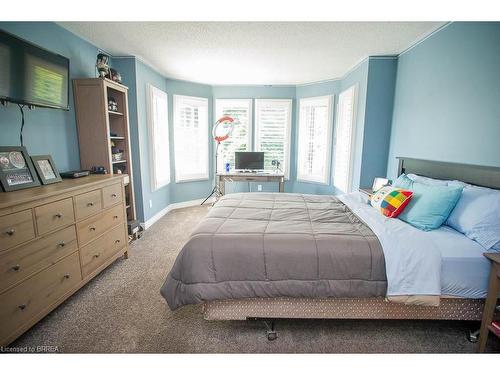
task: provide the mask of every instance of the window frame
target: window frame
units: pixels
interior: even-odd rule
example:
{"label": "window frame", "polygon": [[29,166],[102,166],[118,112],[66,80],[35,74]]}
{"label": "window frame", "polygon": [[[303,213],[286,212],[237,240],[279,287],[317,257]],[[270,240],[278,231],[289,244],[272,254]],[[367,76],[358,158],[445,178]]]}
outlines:
{"label": "window frame", "polygon": [[[246,103],[249,109],[248,116],[247,146],[248,144],[247,151],[252,151],[254,147],[253,130],[253,98],[242,98],[244,99],[236,98],[215,98],[213,106],[214,106],[214,123],[223,115],[219,115],[219,109],[218,104],[222,102],[237,102]],[[218,143],[212,138],[214,146]],[[222,164],[219,172],[223,170],[224,166]],[[230,135],[229,140],[232,139]],[[232,167],[234,170],[234,164]],[[223,141],[221,145],[225,142]]]}
{"label": "window frame", "polygon": [[[335,119],[334,133],[333,144],[333,155],[335,156],[337,145],[337,128],[340,124],[339,123],[339,111],[341,102],[340,97],[342,94],[352,90],[352,124],[351,135],[350,156],[348,174],[348,178],[347,191],[343,193],[348,193],[352,191],[354,167],[355,151],[356,139],[357,117],[358,92],[359,84],[354,84],[343,90],[338,94],[337,106],[336,110]],[[340,191],[342,191],[337,185],[336,187],[334,179],[335,173],[333,168],[331,177],[332,182],[332,186]],[[333,161],[332,169],[334,166],[336,161]]]}
{"label": "window frame", "polygon": [[[150,169],[150,189],[152,193],[170,184],[171,180],[170,139],[169,115],[168,94],[164,91],[148,83],[147,88],[147,119],[149,143]],[[163,180],[158,180],[157,175],[157,157],[155,143],[157,128],[154,115],[154,104],[155,96],[160,96],[165,100],[166,112],[165,124],[167,132],[167,138],[166,142],[163,140],[166,145],[167,153],[166,152],[168,162],[166,168],[168,169],[167,178]]]}
{"label": "window frame", "polygon": [[291,146],[291,133],[293,110],[293,99],[255,99],[255,122],[254,141],[254,145],[253,149],[258,152],[259,150],[259,143],[258,139],[259,129],[259,117],[258,115],[259,103],[271,102],[272,103],[282,103],[286,104],[288,111],[288,116],[286,126],[285,134],[285,138],[284,157],[286,170],[285,168],[283,171],[286,180],[290,180],[290,171],[291,167],[290,164],[291,156],[290,158]]}
{"label": "window frame", "polygon": [[[209,131],[210,127],[209,110],[209,98],[173,94],[173,114],[174,146],[174,156],[175,178],[175,182],[179,183],[201,181],[209,180],[210,176],[210,142]],[[206,110],[206,124],[202,124],[205,128],[205,137],[206,141],[202,143],[202,147],[206,147],[206,173],[200,173],[188,175],[180,175],[178,165],[177,166],[178,158],[176,144],[180,144],[175,141],[176,135],[177,124],[179,120],[179,106],[184,101],[200,102]]]}
{"label": "window frame", "polygon": [[[296,147],[296,179],[298,182],[311,183],[323,185],[329,185],[331,179],[329,175],[331,169],[332,149],[333,121],[333,116],[332,116],[334,104],[334,99],[333,95],[325,95],[321,96],[300,98],[298,101],[298,113]],[[324,173],[321,180],[308,178],[309,176],[300,173],[300,145],[301,147],[300,133],[302,114],[302,109],[309,103],[317,102],[323,100],[327,100],[327,136],[325,160],[325,166]]]}

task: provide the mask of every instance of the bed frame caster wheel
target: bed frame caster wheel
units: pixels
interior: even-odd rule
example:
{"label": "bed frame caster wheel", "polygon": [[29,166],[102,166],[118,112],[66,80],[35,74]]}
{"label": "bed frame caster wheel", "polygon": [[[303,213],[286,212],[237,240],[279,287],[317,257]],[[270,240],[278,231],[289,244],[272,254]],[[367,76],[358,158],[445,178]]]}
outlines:
{"label": "bed frame caster wheel", "polygon": [[273,341],[277,339],[277,333],[273,331],[268,331],[267,334],[267,338],[269,341]]}
{"label": "bed frame caster wheel", "polygon": [[469,331],[467,335],[467,340],[472,343],[477,343],[477,342],[479,338],[479,330],[475,330],[477,331]]}
{"label": "bed frame caster wheel", "polygon": [[275,329],[275,325],[274,321],[269,321],[271,322],[265,321],[264,320],[264,324],[266,328],[266,332],[267,338],[269,341],[273,341],[277,339],[277,333]]}

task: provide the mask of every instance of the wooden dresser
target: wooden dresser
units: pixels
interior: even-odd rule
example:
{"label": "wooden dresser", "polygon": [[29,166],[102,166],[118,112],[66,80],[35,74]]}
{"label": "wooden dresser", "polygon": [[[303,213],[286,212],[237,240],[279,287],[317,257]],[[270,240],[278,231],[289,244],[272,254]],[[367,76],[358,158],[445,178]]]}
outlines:
{"label": "wooden dresser", "polygon": [[128,244],[123,176],[92,175],[84,178],[65,180],[59,183],[12,192],[0,193],[0,345],[7,345],[31,327],[119,257],[123,255],[127,258]]}

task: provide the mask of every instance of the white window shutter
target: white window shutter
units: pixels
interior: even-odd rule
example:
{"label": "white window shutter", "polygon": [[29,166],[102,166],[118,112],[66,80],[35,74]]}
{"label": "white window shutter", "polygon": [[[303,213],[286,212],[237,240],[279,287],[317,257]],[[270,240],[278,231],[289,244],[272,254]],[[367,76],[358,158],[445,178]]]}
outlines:
{"label": "white window shutter", "polygon": [[291,121],[292,100],[288,99],[256,99],[256,151],[265,152],[265,160],[264,169],[269,170],[273,170],[276,168],[271,164],[273,160],[279,160],[281,167],[287,178],[289,178],[289,165],[290,143]]}
{"label": "white window shutter", "polygon": [[334,186],[342,192],[347,193],[351,191],[352,177],[352,158],[354,143],[354,133],[355,125],[354,116],[356,92],[356,86],[352,86],[340,94],[337,108],[335,132],[334,152],[333,181]]}
{"label": "white window shutter", "polygon": [[170,167],[169,144],[168,104],[168,98],[166,93],[150,84],[148,87],[148,104],[147,108],[148,126],[148,131],[150,142],[150,152],[151,168],[150,172],[151,180],[151,190],[154,191],[170,183]]}
{"label": "white window shutter", "polygon": [[208,146],[209,142],[208,121],[208,99],[203,98],[174,95],[174,142],[175,170],[176,182],[208,179],[209,175],[209,163]]}
{"label": "white window shutter", "polygon": [[215,121],[224,116],[229,116],[236,120],[235,126],[231,135],[228,139],[222,142],[219,147],[218,168],[218,172],[222,172],[226,162],[229,163],[231,169],[234,169],[235,163],[235,151],[250,151],[252,135],[251,131],[252,117],[252,99],[216,99],[215,112]]}
{"label": "white window shutter", "polygon": [[330,162],[331,136],[332,121],[331,118],[331,104],[332,100],[331,96],[300,99],[299,112],[298,150],[297,167],[297,179],[308,182],[328,183],[328,174]]}

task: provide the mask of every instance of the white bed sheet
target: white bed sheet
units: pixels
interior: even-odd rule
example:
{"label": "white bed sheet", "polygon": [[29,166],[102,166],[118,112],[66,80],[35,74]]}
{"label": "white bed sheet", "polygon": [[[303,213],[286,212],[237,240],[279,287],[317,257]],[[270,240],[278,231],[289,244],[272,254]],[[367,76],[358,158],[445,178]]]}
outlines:
{"label": "white bed sheet", "polygon": [[441,282],[441,289],[442,295],[446,295],[467,298],[486,298],[490,267],[490,263],[482,254],[487,251],[478,243],[449,227],[444,226],[436,230],[427,233],[436,244],[440,251],[442,259]]}
{"label": "white bed sheet", "polygon": [[388,285],[387,296],[408,295],[443,295],[467,298],[482,298],[486,297],[490,265],[488,260],[481,254],[486,251],[481,245],[449,227],[444,226],[436,230],[425,232],[415,228],[399,219],[389,219],[380,214],[376,209],[369,205],[364,194],[357,192],[338,197],[358,216],[371,228],[380,240],[384,252]]}

